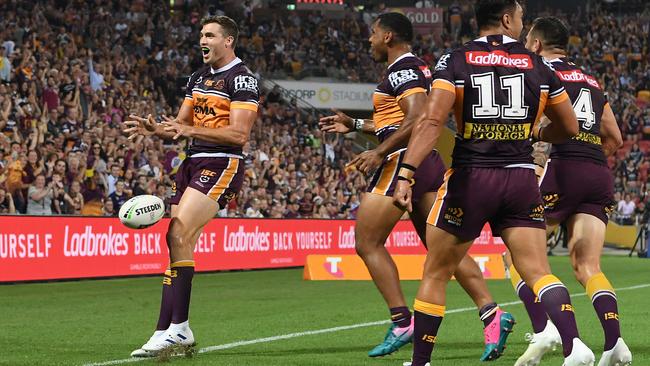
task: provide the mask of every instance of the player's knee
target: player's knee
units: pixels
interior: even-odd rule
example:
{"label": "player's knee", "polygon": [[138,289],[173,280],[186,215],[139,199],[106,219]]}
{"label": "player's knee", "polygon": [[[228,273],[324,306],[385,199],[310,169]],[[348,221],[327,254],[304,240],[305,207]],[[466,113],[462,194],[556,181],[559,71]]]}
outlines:
{"label": "player's knee", "polygon": [[450,264],[444,264],[446,265],[432,266],[427,266],[423,272],[423,280],[426,279],[429,281],[448,282],[451,278],[456,269],[456,267]]}
{"label": "player's knee", "polygon": [[591,258],[578,257],[574,257],[572,261],[572,265],[576,279],[585,286],[587,282],[593,275],[601,272],[600,265],[599,261],[595,260]]}
{"label": "player's knee", "polygon": [[191,234],[189,230],[177,219],[173,219],[170,224],[166,237],[169,248],[180,248],[190,244]]}
{"label": "player's knee", "polygon": [[355,250],[357,255],[363,258],[371,254],[376,248],[376,246],[371,245],[369,242],[365,241],[356,241],[355,244]]}
{"label": "player's knee", "polygon": [[355,249],[357,254],[362,257],[374,251],[379,248],[383,247],[385,240],[382,240],[375,235],[368,235],[368,233],[359,230],[355,230]]}

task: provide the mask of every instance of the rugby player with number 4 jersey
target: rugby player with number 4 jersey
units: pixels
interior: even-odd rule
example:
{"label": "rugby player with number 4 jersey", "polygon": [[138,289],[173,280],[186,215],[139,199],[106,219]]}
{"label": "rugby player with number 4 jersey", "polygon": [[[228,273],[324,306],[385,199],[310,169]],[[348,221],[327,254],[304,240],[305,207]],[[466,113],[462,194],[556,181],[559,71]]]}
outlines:
{"label": "rugby player with number 4 jersey", "polygon": [[[547,232],[552,233],[561,222],[567,226],[570,257],[576,278],[585,287],[605,334],[604,351],[599,361],[598,366],[625,366],[631,364],[632,358],[631,352],[621,337],[617,299],[614,289],[600,267],[600,258],[604,243],[609,211],[613,210],[613,178],[605,157],[612,155],[622,144],[622,137],[612,110],[598,81],[567,58],[568,29],[559,19],[552,17],[535,19],[526,39],[526,48],[546,59],[562,82],[571,100],[579,125],[579,134],[568,141],[553,146],[540,180],[540,190],[544,201],[547,224]],[[534,333],[530,338],[530,344],[525,352],[516,362],[514,366],[534,366],[539,364],[543,355],[560,342],[560,337],[553,323],[548,320],[542,305],[535,301],[535,296],[531,289],[522,281],[515,268],[511,266],[510,271],[513,285],[529,313]]]}
{"label": "rugby player with number 4 jersey", "polygon": [[[411,183],[417,168],[437,141],[446,123],[448,112],[454,108],[458,134],[453,153],[453,161],[428,218],[426,238],[428,250],[423,277],[414,305],[415,320],[413,366],[428,366],[445,312],[446,288],[451,276],[485,223],[489,222],[494,234],[502,237],[524,282],[533,289],[551,320],[556,324],[562,340],[565,366],[593,365],[595,355],[579,338],[574,311],[568,290],[558,278],[552,275],[546,254],[546,241],[544,207],[537,183],[532,156],[532,138],[554,143],[564,142],[578,133],[578,122],[563,85],[545,60],[529,51],[518,40],[523,28],[523,9],[517,0],[479,0],[474,4],[480,37],[440,58],[434,72],[434,80],[426,108],[414,127],[405,156],[400,166],[394,197],[396,204],[406,207],[411,204],[412,194]],[[539,122],[544,113],[552,122],[542,128]]]}

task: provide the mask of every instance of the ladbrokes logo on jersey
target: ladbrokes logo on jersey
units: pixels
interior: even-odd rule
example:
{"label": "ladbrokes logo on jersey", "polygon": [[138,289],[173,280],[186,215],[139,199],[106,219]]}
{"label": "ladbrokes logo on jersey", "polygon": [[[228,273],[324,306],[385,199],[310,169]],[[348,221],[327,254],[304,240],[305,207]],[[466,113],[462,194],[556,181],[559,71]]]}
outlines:
{"label": "ladbrokes logo on jersey", "polygon": [[495,140],[525,140],[529,138],[530,134],[530,124],[480,124],[465,122],[463,137],[466,139]]}
{"label": "ladbrokes logo on jersey", "polygon": [[465,53],[466,57],[466,62],[469,64],[479,66],[492,66],[511,67],[521,69],[533,69],[533,62],[529,55],[523,54],[512,54],[502,51],[494,51],[490,52],[482,51],[469,51]]}
{"label": "ladbrokes logo on jersey", "polygon": [[585,82],[591,86],[600,89],[600,86],[596,79],[590,76],[583,73],[579,70],[572,70],[568,71],[556,71],[556,75],[564,82]]}

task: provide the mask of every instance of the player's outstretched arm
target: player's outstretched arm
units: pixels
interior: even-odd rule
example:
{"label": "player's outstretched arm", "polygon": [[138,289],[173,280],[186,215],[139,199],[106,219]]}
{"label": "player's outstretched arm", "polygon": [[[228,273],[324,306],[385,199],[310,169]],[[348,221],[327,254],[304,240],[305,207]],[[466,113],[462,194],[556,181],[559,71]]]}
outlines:
{"label": "player's outstretched arm", "polygon": [[257,117],[257,111],[240,108],[230,109],[230,125],[218,129],[192,126],[181,124],[174,120],[168,119],[162,122],[165,132],[173,133],[172,138],[176,139],[182,136],[196,138],[217,144],[236,146],[242,146],[248,141],[252,127]]}
{"label": "player's outstretched arm", "polygon": [[555,98],[561,100],[559,102],[547,103],[544,113],[550,121],[548,125],[538,124],[539,127],[532,132],[535,139],[551,143],[560,143],[565,141],[578,134],[579,130],[578,123],[568,95],[564,92],[559,96]]}
{"label": "player's outstretched arm", "polygon": [[366,119],[364,120],[356,120],[337,109],[332,108],[333,115],[320,118],[319,125],[321,131],[331,133],[339,133],[343,134],[355,131],[359,131],[365,133],[374,134],[375,128],[374,121]]}
{"label": "player's outstretched arm", "polygon": [[600,132],[604,154],[608,157],[615,153],[623,144],[621,133],[614,114],[608,102],[605,105],[601,119]]}
{"label": "player's outstretched arm", "polygon": [[415,170],[435,146],[443,128],[444,128],[449,113],[455,101],[455,93],[445,89],[434,88],[429,95],[424,113],[421,113],[415,124],[411,133],[406,153],[403,162],[401,163],[398,175],[398,180],[393,198],[396,205],[406,208],[410,211],[412,209],[411,196],[411,187],[414,182],[413,177]]}

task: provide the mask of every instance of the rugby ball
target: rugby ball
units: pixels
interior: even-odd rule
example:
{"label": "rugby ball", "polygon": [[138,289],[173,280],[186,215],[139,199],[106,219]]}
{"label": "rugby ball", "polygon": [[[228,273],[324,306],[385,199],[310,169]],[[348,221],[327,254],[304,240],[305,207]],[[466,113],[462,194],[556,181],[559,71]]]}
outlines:
{"label": "rugby ball", "polygon": [[156,196],[150,195],[139,195],[130,199],[121,206],[119,213],[120,221],[126,226],[133,229],[141,229],[146,228],[155,224],[164,216],[165,210],[165,206],[163,200]]}

